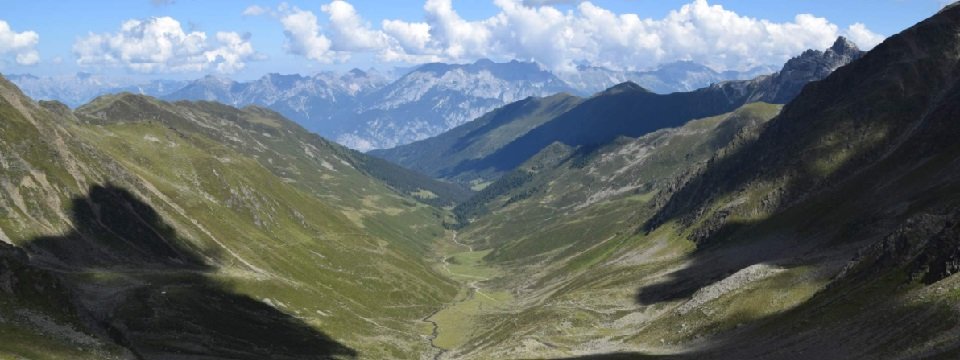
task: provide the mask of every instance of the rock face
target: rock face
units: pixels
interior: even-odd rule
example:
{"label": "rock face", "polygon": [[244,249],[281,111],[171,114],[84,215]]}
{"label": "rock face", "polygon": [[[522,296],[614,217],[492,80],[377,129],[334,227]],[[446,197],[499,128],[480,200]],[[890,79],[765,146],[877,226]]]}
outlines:
{"label": "rock face", "polygon": [[472,120],[498,107],[532,96],[546,96],[561,92],[574,92],[572,88],[551,73],[542,69],[537,64],[514,61],[506,63],[497,63],[483,59],[472,64],[456,65],[435,63],[421,66],[385,87],[365,96],[360,100],[362,105],[351,114],[341,114],[343,124],[333,136],[335,140],[350,147],[361,150],[388,148],[433,136]]}
{"label": "rock face", "polygon": [[771,76],[770,81],[765,87],[764,96],[756,100],[775,103],[783,103],[787,102],[799,94],[803,87],[813,79],[821,79],[825,78],[837,69],[858,59],[864,54],[857,46],[844,37],[839,37],[832,47],[824,51],[814,50],[809,50],[787,62],[781,71]]}
{"label": "rock face", "polygon": [[954,210],[944,213],[924,213],[911,218],[876,244],[863,250],[845,271],[850,272],[866,269],[873,270],[860,275],[869,275],[878,271],[902,268],[914,280],[920,281],[925,284],[932,284],[959,272],[960,266],[960,211]]}
{"label": "rock face", "polygon": [[343,74],[324,72],[310,77],[295,75],[268,74],[255,81],[242,83],[223,78],[211,76],[192,82],[181,89],[163,97],[167,100],[199,100],[214,101],[238,107],[256,105],[270,108],[294,120],[311,130],[326,135],[334,134],[343,124],[337,121],[342,114],[350,114],[351,110],[359,107],[361,97],[385,85],[388,81],[386,77],[378,73],[355,69]]}
{"label": "rock face", "polygon": [[865,53],[858,49],[856,45],[844,37],[839,37],[831,47],[823,51],[817,50],[808,50],[800,55],[789,60],[781,70],[771,75],[761,76],[749,81],[732,81],[715,84],[712,88],[729,93],[733,97],[744,97],[747,103],[760,101],[765,102],[782,104],[788,102],[798,95],[805,85],[812,81],[823,79],[839,68],[861,57]]}

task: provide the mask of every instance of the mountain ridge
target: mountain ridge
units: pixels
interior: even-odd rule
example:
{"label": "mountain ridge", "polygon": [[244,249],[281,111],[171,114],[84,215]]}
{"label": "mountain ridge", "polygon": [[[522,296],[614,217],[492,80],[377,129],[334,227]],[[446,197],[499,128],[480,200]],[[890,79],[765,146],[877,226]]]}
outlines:
{"label": "mountain ridge", "polygon": [[[450,143],[441,136],[393,149],[372,151],[373,155],[380,156],[404,166],[413,166],[429,175],[466,182],[485,182],[513,169],[552,143],[558,141],[573,147],[592,147],[604,145],[619,136],[637,137],[658,129],[679,126],[689,120],[722,114],[751,102],[785,103],[797,95],[807,83],[821,79],[837,68],[858,58],[862,53],[846,39],[840,37],[831,48],[824,51],[810,50],[786,62],[780,72],[751,80],[722,82],[696,91],[665,94],[656,94],[632,82],[626,82],[594,95],[544,121],[521,128],[518,136],[491,152],[455,156],[460,162],[440,166],[419,163],[434,158],[426,152],[437,151],[439,142]],[[456,155],[457,150],[445,149],[440,153]],[[485,174],[479,177],[466,174]]]}
{"label": "mountain ridge", "polygon": [[[658,69],[644,72],[611,70],[605,68],[582,65],[574,72],[550,72],[531,62],[512,61],[497,63],[485,58],[472,63],[460,64],[436,63],[423,64],[394,75],[385,75],[374,70],[366,71],[355,69],[343,73],[321,72],[311,75],[289,74],[268,74],[251,81],[234,81],[215,74],[191,81],[158,81],[142,84],[129,80],[113,80],[90,74],[78,74],[73,77],[42,78],[26,75],[11,78],[33,96],[42,99],[60,100],[74,108],[86,103],[98,95],[125,91],[150,95],[167,100],[213,100],[234,106],[259,105],[272,108],[312,131],[357,149],[385,148],[431,136],[471,120],[497,107],[531,96],[547,96],[561,91],[587,97],[629,79],[659,92],[671,92],[692,90],[726,80],[748,78],[770,69],[761,67],[745,72],[728,71],[720,73],[697,63],[685,62],[664,64]],[[436,109],[424,102],[441,102],[449,104]],[[417,75],[409,81],[393,84],[406,76]],[[110,80],[117,84],[105,86]],[[396,91],[385,89],[392,85]]]}

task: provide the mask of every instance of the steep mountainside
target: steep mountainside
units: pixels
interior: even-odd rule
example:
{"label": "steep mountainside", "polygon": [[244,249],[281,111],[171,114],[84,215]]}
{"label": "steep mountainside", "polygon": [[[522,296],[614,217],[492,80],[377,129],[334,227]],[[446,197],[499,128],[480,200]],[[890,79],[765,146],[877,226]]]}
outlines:
{"label": "steep mountainside", "polygon": [[252,358],[406,357],[431,351],[419,321],[455,295],[455,284],[431,268],[422,255],[443,235],[443,212],[381,182],[364,169],[365,156],[320,139],[270,111],[257,108],[238,109],[213,103],[166,103],[144,96],[128,94],[102,97],[72,113],[63,103],[31,101],[5,80],[0,80],[0,146],[2,153],[0,240],[0,358],[164,358],[179,357]]}
{"label": "steep mountainside", "polygon": [[210,137],[258,160],[261,164],[289,182],[314,187],[310,190],[317,196],[328,196],[332,194],[351,194],[343,202],[362,197],[352,179],[330,177],[329,172],[336,172],[340,166],[346,166],[365,175],[378,179],[395,190],[408,196],[419,196],[421,201],[439,206],[449,206],[464,199],[470,195],[469,191],[455,185],[437,181],[423,175],[343,147],[309,132],[297,124],[270,110],[251,106],[240,110],[215,102],[191,102],[185,101],[169,104],[146,97],[126,93],[101,97],[92,102],[77,109],[77,113],[82,119],[94,122],[115,119],[174,122]]}
{"label": "steep mountainside", "polygon": [[[457,211],[473,220],[456,238],[468,253],[455,255],[454,260],[477,259],[471,271],[488,276],[474,284],[474,297],[441,312],[437,319],[471,319],[474,330],[457,338],[449,356],[464,358],[514,357],[519,358],[566,357],[593,354],[584,358],[750,359],[809,358],[955,358],[960,355],[960,277],[957,273],[960,243],[956,227],[960,197],[960,148],[954,140],[960,133],[960,8],[950,8],[886,41],[860,59],[805,87],[778,115],[772,105],[751,104],[727,115],[694,121],[676,129],[656,131],[636,139],[620,139],[596,149],[554,143],[493,184]],[[439,331],[457,331],[456,321],[449,321]]]}
{"label": "steep mountainside", "polygon": [[[407,167],[418,169],[432,175],[467,183],[490,181],[511,170],[556,141],[574,147],[596,147],[610,142],[619,136],[637,137],[659,129],[679,126],[692,119],[717,115],[731,111],[745,104],[758,101],[782,104],[796,96],[804,84],[821,79],[837,68],[859,57],[862,53],[846,39],[840,37],[833,47],[825,51],[809,51],[787,62],[781,71],[771,76],[763,76],[753,80],[725,82],[692,92],[656,94],[632,82],[623,83],[582,101],[569,108],[562,108],[550,114],[552,118],[531,122],[523,111],[510,119],[510,111],[495,112],[488,116],[499,118],[496,125],[505,129],[511,127],[519,129],[518,136],[508,143],[495,141],[496,146],[483,152],[465,152],[447,147],[458,134],[466,133],[466,129],[457,129],[433,139],[391,149],[371,153]],[[443,154],[443,162],[437,161],[430,153]]]}

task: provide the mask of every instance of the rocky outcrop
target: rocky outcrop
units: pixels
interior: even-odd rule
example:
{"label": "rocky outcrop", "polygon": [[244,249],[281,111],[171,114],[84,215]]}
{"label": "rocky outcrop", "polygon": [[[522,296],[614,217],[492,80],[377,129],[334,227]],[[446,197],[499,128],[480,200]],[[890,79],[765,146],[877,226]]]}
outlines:
{"label": "rocky outcrop", "polygon": [[844,274],[853,274],[865,271],[870,274],[893,269],[902,269],[908,274],[910,280],[930,284],[934,283],[960,271],[960,208],[940,214],[925,213],[910,218],[881,241],[861,250],[854,260],[844,270]]}
{"label": "rocky outcrop", "polygon": [[789,60],[778,73],[767,76],[762,76],[748,81],[730,81],[717,84],[711,87],[729,94],[731,99],[746,98],[745,103],[761,101],[771,103],[785,104],[795,98],[808,83],[824,79],[837,69],[858,59],[864,54],[854,43],[844,37],[839,37],[831,47],[825,50],[808,50],[800,55]]}

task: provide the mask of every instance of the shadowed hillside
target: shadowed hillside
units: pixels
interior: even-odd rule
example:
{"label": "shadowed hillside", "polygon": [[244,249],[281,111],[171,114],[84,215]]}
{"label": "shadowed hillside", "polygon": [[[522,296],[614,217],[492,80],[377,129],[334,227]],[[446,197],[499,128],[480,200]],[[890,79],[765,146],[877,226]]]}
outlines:
{"label": "shadowed hillside", "polygon": [[[36,273],[48,274],[47,281],[60,285],[38,295],[54,297],[66,295],[74,300],[78,319],[86,319],[87,331],[100,337],[101,342],[113,343],[142,359],[184,358],[281,359],[313,359],[354,358],[357,353],[294,317],[248,296],[238,294],[206,275],[214,269],[203,259],[210,256],[182,246],[191,242],[183,239],[148,205],[126,190],[112,185],[91,187],[86,197],[76,198],[72,201],[74,231],[64,235],[38,238],[24,245],[26,256],[5,253],[5,262],[12,261],[32,270],[19,269],[12,272],[14,284],[36,281]],[[28,262],[55,266],[55,270],[41,270]],[[18,295],[19,288],[8,292]]]}

